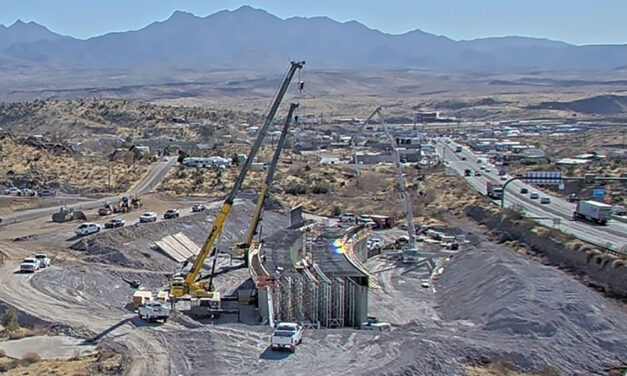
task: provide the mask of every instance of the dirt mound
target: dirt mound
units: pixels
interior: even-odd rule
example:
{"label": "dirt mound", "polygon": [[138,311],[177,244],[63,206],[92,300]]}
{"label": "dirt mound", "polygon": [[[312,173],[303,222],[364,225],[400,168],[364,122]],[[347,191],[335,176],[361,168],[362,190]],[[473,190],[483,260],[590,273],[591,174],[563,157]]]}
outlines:
{"label": "dirt mound", "polygon": [[[139,223],[121,228],[108,231],[82,239],[73,244],[70,248],[86,252],[88,261],[119,265],[129,267],[170,272],[174,270],[176,263],[168,257],[159,252],[151,250],[152,244],[166,235],[182,232],[199,246],[205,241],[218,209],[214,209],[204,213],[200,213],[172,220],[150,223]],[[235,205],[225,225],[224,231],[217,245],[222,252],[226,252],[234,243],[242,240],[247,230],[254,207],[254,202],[247,200],[243,200]],[[288,221],[286,216],[277,212],[266,211],[261,222],[263,236],[268,236],[278,229],[287,227]]]}
{"label": "dirt mound", "polygon": [[537,105],[527,107],[535,110],[543,109],[562,110],[572,111],[587,114],[612,115],[619,114],[627,112],[627,96],[607,95],[601,95],[593,97],[567,102],[557,102],[553,101],[543,102]]}
{"label": "dirt mound", "polygon": [[[499,342],[515,364],[527,371],[540,369],[543,364],[556,366],[567,374],[572,374],[586,370],[602,371],[607,364],[616,364],[627,352],[627,315],[616,303],[605,299],[598,293],[589,289],[566,274],[551,267],[542,266],[521,256],[499,248],[461,253],[453,258],[437,284],[439,291],[437,300],[441,317],[446,320],[460,320],[472,322],[481,336],[489,336],[489,346],[499,352]],[[506,346],[502,341],[508,338],[516,341]],[[482,338],[467,333],[466,338]]]}

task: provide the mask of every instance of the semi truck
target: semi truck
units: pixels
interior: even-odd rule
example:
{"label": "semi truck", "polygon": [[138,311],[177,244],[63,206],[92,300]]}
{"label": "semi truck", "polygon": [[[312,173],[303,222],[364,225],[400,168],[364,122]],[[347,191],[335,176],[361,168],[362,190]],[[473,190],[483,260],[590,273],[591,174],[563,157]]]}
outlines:
{"label": "semi truck", "polygon": [[612,213],[612,206],[603,203],[592,201],[579,201],[577,204],[574,214],[573,213],[574,220],[582,219],[601,225],[605,225],[611,217]]}
{"label": "semi truck", "polygon": [[502,198],[503,194],[503,186],[500,184],[494,184],[488,181],[486,184],[486,188],[487,196],[488,196],[493,199],[498,199]]}

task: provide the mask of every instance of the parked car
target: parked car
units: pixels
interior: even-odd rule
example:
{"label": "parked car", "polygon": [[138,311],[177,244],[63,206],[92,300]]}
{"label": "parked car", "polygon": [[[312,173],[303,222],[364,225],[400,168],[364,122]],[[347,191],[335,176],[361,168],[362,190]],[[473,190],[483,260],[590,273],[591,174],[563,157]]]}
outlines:
{"label": "parked car", "polygon": [[20,272],[29,272],[33,273],[37,271],[39,269],[40,265],[38,260],[34,258],[25,258],[20,265]]}
{"label": "parked car", "polygon": [[550,198],[548,197],[542,197],[540,201],[541,204],[550,204],[551,202]]}
{"label": "parked car", "polygon": [[21,196],[27,196],[31,197],[36,195],[36,192],[31,189],[25,188],[26,189],[22,189],[18,195]]}
{"label": "parked car", "polygon": [[520,191],[521,194],[526,194],[528,193],[528,189],[526,188],[521,188]]}
{"label": "parked car", "polygon": [[36,260],[38,260],[40,269],[41,268],[45,268],[50,266],[51,260],[48,256],[47,254],[36,254],[35,257]]}
{"label": "parked car", "polygon": [[534,192],[535,193],[531,193],[530,195],[530,199],[537,199],[539,198],[539,194]]}
{"label": "parked car", "polygon": [[99,232],[101,229],[100,225],[93,223],[83,223],[77,228],[75,230],[76,235],[80,236],[84,236],[95,233]]}
{"label": "parked car", "polygon": [[9,188],[4,190],[3,193],[5,195],[17,195],[21,194],[22,190],[21,190],[17,188],[13,187],[14,188]]}
{"label": "parked car", "polygon": [[355,216],[353,213],[347,212],[348,213],[344,213],[339,216],[339,221],[342,222],[355,222],[356,217]]}
{"label": "parked car", "polygon": [[165,220],[166,219],[177,218],[181,215],[180,214],[178,209],[170,209],[166,211],[163,216]]}
{"label": "parked car", "polygon": [[366,215],[361,215],[358,219],[358,223],[360,224],[364,224],[372,228],[376,227],[376,223],[374,222],[370,216]]}
{"label": "parked car", "polygon": [[38,195],[41,197],[49,197],[56,196],[56,191],[51,189],[42,189],[38,191]]}
{"label": "parked car", "polygon": [[139,217],[139,221],[140,223],[155,222],[157,221],[157,214],[153,212],[145,212]]}
{"label": "parked car", "polygon": [[303,328],[296,323],[288,322],[284,322],[278,324],[272,336],[271,341],[271,350],[287,349],[292,352],[295,352],[296,346],[302,342]]}
{"label": "parked car", "polygon": [[122,227],[125,225],[125,221],[121,218],[114,218],[116,219],[112,219],[105,223],[104,226],[106,228],[113,228]]}
{"label": "parked car", "polygon": [[208,208],[203,204],[195,204],[192,208],[192,212],[201,212],[206,210]]}

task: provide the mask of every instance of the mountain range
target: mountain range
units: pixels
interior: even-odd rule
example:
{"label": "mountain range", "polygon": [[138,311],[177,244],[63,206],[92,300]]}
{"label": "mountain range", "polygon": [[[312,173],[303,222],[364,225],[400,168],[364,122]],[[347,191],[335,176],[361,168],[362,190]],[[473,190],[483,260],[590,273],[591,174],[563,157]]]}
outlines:
{"label": "mountain range", "polygon": [[309,69],[396,69],[492,72],[518,72],[580,70],[610,70],[624,68],[627,63],[627,45],[598,45],[578,46],[552,40],[520,37],[501,37],[459,41],[417,30],[397,35],[387,34],[354,21],[338,22],[326,17],[281,19],[262,10],[244,6],[234,11],[221,11],[205,17],[178,11],[165,21],[153,23],[139,30],[111,33],[83,40],[57,34],[36,23],[17,22],[9,27],[0,26],[0,70],[10,73],[12,69],[31,67],[46,69],[84,70],[95,69],[118,70],[130,69],[191,70],[227,70],[231,69],[274,70],[285,65],[289,60],[306,60]]}

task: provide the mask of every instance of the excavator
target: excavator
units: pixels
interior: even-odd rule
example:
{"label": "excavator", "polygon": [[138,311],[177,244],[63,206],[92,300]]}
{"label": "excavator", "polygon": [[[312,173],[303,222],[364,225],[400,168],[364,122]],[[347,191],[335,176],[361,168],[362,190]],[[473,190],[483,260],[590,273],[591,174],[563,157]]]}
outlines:
{"label": "excavator", "polygon": [[294,112],[299,105],[293,102],[290,107],[290,108],[276,147],[275,151],[264,182],[258,197],[251,221],[243,242],[237,244],[229,251],[236,256],[243,257],[246,264],[248,260],[247,254],[257,230],[258,225],[260,221],[264,203],[272,183],[282,150],[284,147],[290,125]]}
{"label": "excavator", "polygon": [[[234,203],[235,198],[249,170],[273,119],[295,73],[303,68],[305,61],[300,62],[292,62],[281,86],[275,97],[263,124],[238,176],[231,190],[222,205],[207,239],[202,246],[189,271],[185,274],[173,277],[170,281],[170,296],[175,300],[187,296],[198,299],[200,305],[207,301],[209,306],[214,306],[220,302],[219,293],[215,291],[212,282],[214,265],[210,281],[197,281],[198,277],[206,259],[214,250],[216,242],[223,232],[225,223]],[[297,88],[302,89],[304,83],[299,80]]]}

